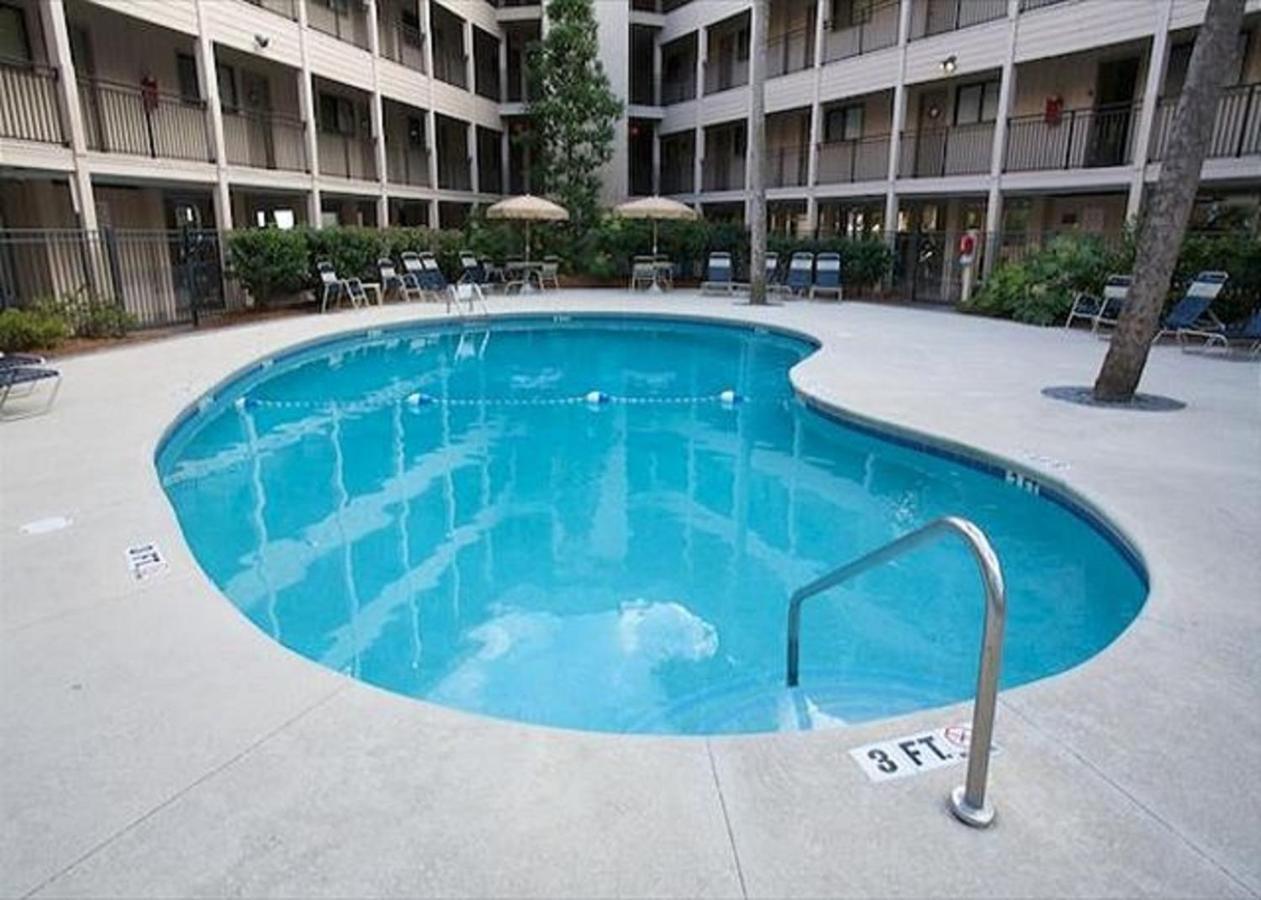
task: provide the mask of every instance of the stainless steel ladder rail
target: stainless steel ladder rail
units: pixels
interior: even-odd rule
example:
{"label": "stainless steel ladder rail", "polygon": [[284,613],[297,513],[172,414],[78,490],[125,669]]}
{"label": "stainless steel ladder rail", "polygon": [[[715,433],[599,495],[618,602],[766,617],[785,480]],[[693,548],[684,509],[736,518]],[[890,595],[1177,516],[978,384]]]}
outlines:
{"label": "stainless steel ladder rail", "polygon": [[969,750],[966,783],[951,792],[951,809],[962,822],[975,827],[987,827],[993,820],[994,810],[985,799],[1006,613],[1005,587],[999,560],[984,532],[975,524],[965,519],[951,516],[938,519],[867,554],[798,589],[790,598],[787,632],[787,684],[791,689],[799,684],[799,639],[802,605],[808,599],[929,542],[950,534],[956,534],[965,541],[979,570],[985,588],[986,610]]}

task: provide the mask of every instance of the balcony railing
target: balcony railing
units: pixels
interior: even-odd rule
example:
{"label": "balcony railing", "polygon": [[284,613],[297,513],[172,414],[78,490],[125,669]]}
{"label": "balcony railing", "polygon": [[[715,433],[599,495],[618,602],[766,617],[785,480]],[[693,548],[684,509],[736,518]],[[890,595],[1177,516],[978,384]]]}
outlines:
{"label": "balcony railing", "polygon": [[433,59],[434,71],[434,77],[449,84],[462,88],[467,88],[467,56],[460,51],[435,46]]}
{"label": "balcony railing", "polygon": [[1010,118],[1005,156],[1005,170],[1010,172],[1086,168],[1125,165],[1133,161],[1133,145],[1140,108],[1126,104],[1122,106],[1064,111],[1054,116],[1041,115]]}
{"label": "balcony railing", "polygon": [[81,79],[80,98],[88,148],[97,151],[144,156],[213,162],[214,158],[204,101],[92,79]]}
{"label": "balcony railing", "polygon": [[865,20],[826,32],[823,53],[825,63],[847,58],[895,46],[898,39],[899,15],[899,0],[893,0],[869,7]]}
{"label": "balcony railing", "polygon": [[702,177],[703,191],[714,191],[743,190],[745,186],[746,160],[743,155],[731,157],[720,154],[723,158],[719,159],[706,158],[702,163]]}
{"label": "balcony railing", "polygon": [[58,70],[49,67],[0,59],[0,137],[48,143],[65,143],[57,97]]}
{"label": "balcony railing", "polygon": [[318,134],[319,169],[321,175],[374,181],[377,177],[375,150],[375,141],[369,137],[359,137],[323,131]]}
{"label": "balcony railing", "polygon": [[775,77],[807,69],[814,65],[813,54],[814,46],[813,29],[802,28],[768,39],[766,54],[767,66],[766,77]]}
{"label": "balcony railing", "polygon": [[808,185],[809,148],[805,146],[794,146],[767,147],[765,164],[767,188],[803,186]]}
{"label": "balcony railing", "polygon": [[1020,5],[1020,13],[1028,12],[1066,2],[1069,0],[1021,0]]}
{"label": "balcony railing", "polygon": [[888,172],[890,135],[881,135],[854,140],[828,142],[820,145],[816,179],[819,184],[848,183],[867,181],[886,180]]}
{"label": "balcony railing", "polygon": [[439,153],[439,161],[438,180],[440,189],[467,191],[472,187],[470,162],[465,152],[457,151],[449,154]]}
{"label": "balcony railing", "polygon": [[356,1],[347,3],[343,12],[322,3],[307,2],[307,21],[311,28],[363,49],[370,48],[367,16],[362,10],[362,6]]}
{"label": "balcony railing", "polygon": [[925,13],[910,35],[911,39],[921,38],[953,31],[1005,17],[1007,13],[1007,0],[926,0]]}
{"label": "balcony railing", "polygon": [[[1213,131],[1207,156],[1211,158],[1228,158],[1261,155],[1261,84],[1248,84],[1225,88],[1218,101]],[[1151,161],[1160,161],[1164,155],[1177,101],[1176,97],[1162,99],[1158,105],[1151,157]]]}
{"label": "balcony railing", "polygon": [[394,144],[387,140],[387,165],[388,179],[391,183],[426,187],[430,185],[429,170],[429,154],[424,148],[405,144]]}
{"label": "balcony railing", "polygon": [[900,154],[899,177],[938,177],[988,173],[990,169],[994,127],[994,123],[990,122],[903,133]]}
{"label": "balcony railing", "polygon": [[705,61],[705,94],[711,94],[746,85],[749,79],[749,63],[747,59],[739,60],[729,58],[720,60],[716,59]]}
{"label": "balcony railing", "polygon": [[[679,80],[663,80],[661,87],[661,101],[663,105],[669,105],[696,99],[696,80],[693,76]],[[692,66],[691,71],[695,72],[695,66]]]}
{"label": "balcony railing", "polygon": [[689,155],[676,159],[668,159],[663,151],[659,179],[659,192],[664,195],[675,194],[689,194],[694,191],[695,171],[695,160],[693,156]]}
{"label": "balcony railing", "polygon": [[309,172],[304,122],[298,118],[269,112],[235,111],[224,110],[223,115],[225,154],[229,163],[264,169]]}
{"label": "balcony railing", "polygon": [[253,5],[270,11],[294,21],[298,21],[298,13],[297,4],[300,0],[244,0]]}
{"label": "balcony railing", "polygon": [[400,21],[390,22],[381,21],[378,49],[382,56],[395,62],[422,73],[426,71],[424,52],[424,35],[418,28]]}

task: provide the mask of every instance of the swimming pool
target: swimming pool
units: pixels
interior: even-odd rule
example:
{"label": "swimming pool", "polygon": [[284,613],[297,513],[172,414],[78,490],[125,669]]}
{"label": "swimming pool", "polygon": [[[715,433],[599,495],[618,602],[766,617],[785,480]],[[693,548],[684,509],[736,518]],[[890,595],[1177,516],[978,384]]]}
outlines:
{"label": "swimming pool", "polygon": [[1135,617],[1147,594],[1143,567],[1111,530],[1070,499],[984,463],[824,415],[794,397],[787,372],[815,349],[805,340],[748,328],[653,319],[574,316],[508,319],[360,332],[270,359],[223,386],[175,426],[157,454],[159,473],[192,551],[207,574],[246,616],[276,641],[310,659],[391,691],[478,713],[549,726],[627,733],[710,734],[812,729],[879,718],[967,699],[974,688],[983,609],[975,570],[963,545],[947,541],[917,551],[809,603],[803,616],[800,688],[784,687],[785,616],[790,593],[813,578],[943,514],[969,517],[987,532],[1002,561],[1009,593],[1002,685],[1007,688],[1062,671],[1101,651]]}

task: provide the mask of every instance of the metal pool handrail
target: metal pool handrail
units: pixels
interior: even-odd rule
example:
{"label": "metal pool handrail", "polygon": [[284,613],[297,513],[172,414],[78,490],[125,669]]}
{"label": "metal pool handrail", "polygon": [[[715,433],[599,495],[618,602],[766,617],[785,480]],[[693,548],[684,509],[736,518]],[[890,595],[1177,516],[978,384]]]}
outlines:
{"label": "metal pool handrail", "polygon": [[985,590],[986,610],[969,750],[966,784],[955,789],[951,796],[951,809],[962,822],[975,827],[986,827],[992,822],[994,813],[985,796],[994,721],[1006,610],[1005,588],[999,559],[984,532],[974,523],[958,517],[948,516],[936,520],[803,586],[793,593],[789,603],[787,637],[787,686],[797,687],[799,679],[799,639],[802,603],[806,600],[935,539],[953,533],[965,541],[978,568]]}

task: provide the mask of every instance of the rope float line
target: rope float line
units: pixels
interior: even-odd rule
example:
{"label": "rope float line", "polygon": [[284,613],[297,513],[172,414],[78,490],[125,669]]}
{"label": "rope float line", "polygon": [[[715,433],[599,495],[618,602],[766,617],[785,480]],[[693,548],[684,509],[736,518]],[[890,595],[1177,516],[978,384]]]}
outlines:
{"label": "rope float line", "polygon": [[[759,402],[753,398],[744,397],[730,388],[714,395],[645,397],[611,395],[595,389],[581,396],[538,398],[487,397],[483,398],[446,398],[414,391],[394,398],[403,400],[415,408],[423,406],[471,407],[484,406],[509,407],[532,407],[585,405],[595,407],[606,405],[684,405],[696,403],[717,403],[729,408],[741,404]],[[278,400],[248,397],[238,397],[233,404],[237,409],[258,408],[284,408],[307,409],[332,408],[338,406],[338,401],[304,400]],[[771,402],[781,402],[787,398],[776,398]],[[381,398],[387,402],[390,398]]]}

